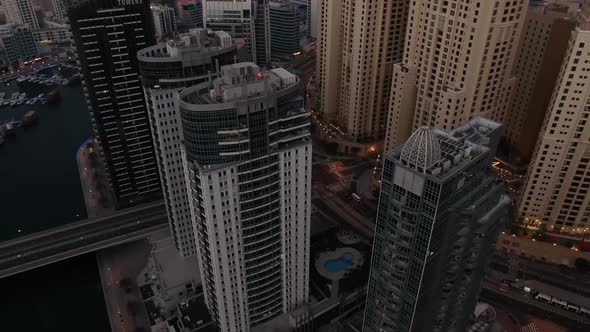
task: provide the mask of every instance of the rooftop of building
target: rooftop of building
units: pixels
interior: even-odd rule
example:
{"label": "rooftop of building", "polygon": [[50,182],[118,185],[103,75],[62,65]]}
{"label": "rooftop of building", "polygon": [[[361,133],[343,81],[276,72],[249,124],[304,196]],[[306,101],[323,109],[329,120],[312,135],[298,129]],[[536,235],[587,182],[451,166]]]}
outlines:
{"label": "rooftop of building", "polygon": [[261,71],[259,67],[255,64],[250,62],[243,62],[230,65],[222,66],[219,77],[212,82],[212,86],[207,93],[203,93],[203,89],[201,85],[185,90],[185,94],[181,96],[184,101],[193,104],[210,104],[227,103],[246,98],[252,98],[265,96],[285,89],[299,82],[299,78],[295,75],[282,68],[276,68],[266,71]]}
{"label": "rooftop of building", "polygon": [[190,331],[200,331],[204,332],[209,331],[215,331],[215,325],[208,311],[203,294],[200,294],[195,297],[185,302],[179,304],[178,307],[179,318],[183,327]]}
{"label": "rooftop of building", "polygon": [[452,175],[475,158],[490,150],[489,144],[492,136],[502,129],[502,125],[490,120],[478,117],[451,131],[447,131],[426,127],[418,128],[403,146],[386,154],[386,158],[393,160],[409,168],[429,176],[442,179]]}
{"label": "rooftop of building", "polygon": [[166,10],[174,10],[174,8],[172,7],[167,6],[169,5],[158,3],[151,3],[150,6],[150,8],[152,11],[159,12]]}
{"label": "rooftop of building", "polygon": [[230,35],[224,31],[214,31],[207,29],[198,28],[190,30],[186,33],[180,34],[175,38],[141,50],[137,53],[139,61],[152,62],[177,61],[190,57],[199,57],[205,54],[225,49],[235,48],[236,45]]}

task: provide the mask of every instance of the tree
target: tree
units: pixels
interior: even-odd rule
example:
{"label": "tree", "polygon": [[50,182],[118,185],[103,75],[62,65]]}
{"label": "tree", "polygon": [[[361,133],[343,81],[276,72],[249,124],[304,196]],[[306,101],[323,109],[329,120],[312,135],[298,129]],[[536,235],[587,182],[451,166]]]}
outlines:
{"label": "tree", "polygon": [[130,293],[131,289],[133,286],[133,282],[130,278],[124,277],[119,281],[119,285],[125,292],[126,293]]}
{"label": "tree", "polygon": [[139,303],[135,301],[130,301],[128,302],[127,303],[127,310],[131,315],[135,317],[138,314],[139,310]]}
{"label": "tree", "polygon": [[590,263],[589,261],[585,259],[580,257],[575,260],[575,266],[577,271],[580,272],[585,273],[590,272]]}

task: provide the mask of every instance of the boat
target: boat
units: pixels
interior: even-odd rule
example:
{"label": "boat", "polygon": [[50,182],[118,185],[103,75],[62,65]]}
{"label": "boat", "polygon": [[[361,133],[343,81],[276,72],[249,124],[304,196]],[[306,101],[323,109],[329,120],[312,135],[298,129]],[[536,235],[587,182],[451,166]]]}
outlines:
{"label": "boat", "polygon": [[47,98],[46,99],[49,104],[57,103],[57,102],[61,100],[61,94],[58,89],[53,89],[52,91],[47,94]]}
{"label": "boat", "polygon": [[46,95],[44,93],[40,93],[42,94],[37,95],[37,98],[42,98]]}
{"label": "boat", "polygon": [[5,122],[3,125],[3,126],[5,130],[5,136],[15,136],[16,134],[16,129],[14,125],[10,122]]}
{"label": "boat", "polygon": [[13,100],[18,98],[19,94],[19,93],[16,92],[12,94],[10,99],[11,99]]}
{"label": "boat", "polygon": [[37,123],[39,118],[38,114],[36,111],[32,110],[24,114],[22,122],[22,125],[26,127],[31,126]]}

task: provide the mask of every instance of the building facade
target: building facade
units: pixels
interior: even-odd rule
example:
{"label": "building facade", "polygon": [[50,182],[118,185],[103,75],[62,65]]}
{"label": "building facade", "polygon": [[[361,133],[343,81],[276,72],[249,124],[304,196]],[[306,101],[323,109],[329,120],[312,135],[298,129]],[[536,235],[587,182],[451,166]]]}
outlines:
{"label": "building facade", "polygon": [[220,30],[228,32],[234,38],[243,38],[250,58],[254,62],[262,66],[269,64],[271,60],[270,55],[271,50],[270,37],[270,30],[269,5],[268,0],[214,0],[216,1],[203,0],[203,17],[204,27],[213,30]]}
{"label": "building facade", "polygon": [[318,0],[307,0],[306,24],[307,35],[313,39],[317,39],[318,17]]}
{"label": "building facade", "polygon": [[53,16],[62,19],[67,19],[67,12],[68,8],[77,4],[80,0],[51,0],[51,7],[53,12]]}
{"label": "building facade", "polygon": [[282,2],[270,1],[270,23],[272,55],[272,61],[289,61],[294,55],[301,51],[300,42],[301,37],[300,26],[300,18],[294,6],[287,2]]}
{"label": "building facade", "polygon": [[161,189],[142,85],[140,81],[137,54],[140,49],[155,44],[151,12],[148,1],[88,0],[70,8],[68,14],[74,41],[82,73],[84,90],[95,135],[100,147],[99,152],[107,173],[112,191],[119,207],[134,205],[161,197]]}
{"label": "building facade", "polygon": [[150,9],[152,13],[154,25],[155,35],[157,40],[160,40],[174,37],[177,32],[177,23],[176,16],[174,8],[170,7],[166,5],[158,4],[151,4]]}
{"label": "building facade", "polygon": [[178,3],[179,8],[180,12],[180,19],[183,25],[190,29],[195,28],[203,28],[203,6],[200,0],[194,0],[187,3],[186,2]]}
{"label": "building facade", "polygon": [[179,92],[185,88],[207,81],[216,76],[220,66],[233,63],[236,55],[236,48],[228,34],[222,31],[214,32],[202,29],[196,29],[186,34],[182,34],[176,39],[140,50],[138,54],[139,65],[145,96],[147,103],[152,136],[155,144],[158,167],[171,230],[177,249],[181,255],[186,257],[196,254],[195,234],[189,207],[189,196],[186,186],[184,174],[185,174],[180,148],[183,138],[178,101]]}
{"label": "building facade", "polygon": [[34,36],[29,27],[26,25],[11,23],[13,24],[0,25],[0,48],[5,52],[6,63],[10,68],[15,69],[19,68],[19,64],[29,59],[38,55],[38,51],[35,44]]}
{"label": "building facade", "polygon": [[342,35],[341,36],[342,26],[339,18],[342,0],[337,0],[329,1],[319,0],[319,11],[316,71],[318,90],[318,108],[323,117],[327,119],[337,117],[338,88],[340,79],[340,74]]}
{"label": "building facade", "polygon": [[378,0],[368,4],[362,1],[344,0],[322,0],[320,4],[320,33],[318,64],[318,75],[321,112],[327,117],[337,119],[340,128],[353,142],[369,142],[382,140],[385,135],[385,127],[390,98],[393,64],[402,60],[410,0],[398,0],[392,1]]}
{"label": "building facade", "polygon": [[551,231],[567,232],[573,235],[582,236],[589,232],[590,200],[588,193],[590,186],[590,128],[588,121],[590,114],[590,82],[587,75],[590,70],[590,4],[579,13],[578,25],[571,35],[566,52],[549,105],[529,167],[518,206],[518,213],[528,225],[545,228]]}
{"label": "building facade", "polygon": [[294,75],[281,68],[262,72],[254,63],[240,63],[230,66],[224,66],[218,79],[186,89],[180,95],[180,108],[184,139],[184,148],[192,211],[196,222],[197,248],[207,304],[221,331],[241,332],[272,323],[274,319],[308,302],[312,148],[310,138],[308,114],[304,108],[303,83]]}
{"label": "building facade", "polygon": [[500,228],[509,218],[510,199],[496,181],[490,168],[502,131],[502,125],[483,118],[477,118],[451,132],[422,127],[415,131],[405,145],[385,154],[381,189],[363,329],[367,332],[380,331],[431,331],[436,332],[465,331],[476,302],[486,267],[494,251]]}
{"label": "building facade", "polygon": [[516,81],[511,73],[528,2],[507,0],[491,1],[478,0],[469,2],[445,1],[434,3],[429,0],[412,1],[403,62],[395,66],[393,76],[391,104],[387,123],[388,131],[385,143],[386,150],[397,147],[407,140],[413,129],[425,126],[447,129],[454,128],[474,117],[480,116],[504,123],[507,116],[513,89]]}
{"label": "building facade", "polygon": [[508,141],[524,161],[530,160],[550,99],[565,53],[571,32],[576,27],[576,21],[571,16],[578,6],[561,0],[564,4],[541,2],[531,2],[526,15],[516,60],[514,64],[513,75],[518,79],[510,106],[510,113],[506,120],[506,136]]}
{"label": "building facade", "polygon": [[40,28],[38,20],[32,6],[32,2],[29,0],[4,0],[4,8],[6,11],[6,19],[8,23],[15,23],[19,24],[26,25],[32,30],[36,30]]}

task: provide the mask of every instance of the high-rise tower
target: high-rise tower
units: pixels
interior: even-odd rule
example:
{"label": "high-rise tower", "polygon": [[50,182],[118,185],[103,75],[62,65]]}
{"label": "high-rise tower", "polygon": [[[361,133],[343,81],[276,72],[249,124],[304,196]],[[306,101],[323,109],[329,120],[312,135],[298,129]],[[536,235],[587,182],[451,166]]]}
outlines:
{"label": "high-rise tower", "polygon": [[218,79],[186,89],[180,95],[180,107],[192,210],[196,223],[199,261],[205,290],[207,304],[221,331],[242,332],[265,323],[308,302],[312,148],[309,130],[310,123],[304,105],[303,88],[305,84],[294,75],[281,68],[261,72],[254,63],[240,63],[222,67]]}
{"label": "high-rise tower", "polygon": [[161,197],[161,189],[142,85],[140,81],[137,54],[139,50],[155,43],[152,19],[148,1],[88,0],[84,0],[69,9],[68,14],[83,79],[83,86],[94,131],[100,147],[99,152],[107,173],[118,207],[123,207],[148,201]]}
{"label": "high-rise tower", "polygon": [[476,118],[468,123],[450,132],[424,127],[417,129],[403,146],[385,154],[382,180],[363,331],[367,332],[388,331],[404,332],[417,331],[445,332],[450,331],[464,331],[475,306],[485,269],[493,253],[500,228],[509,217],[510,198],[505,195],[501,185],[497,184],[490,168],[502,131],[502,125],[482,118]]}
{"label": "high-rise tower", "polygon": [[33,9],[31,0],[4,0],[4,8],[6,11],[5,15],[7,22],[12,23],[12,22],[22,24],[28,25],[29,29],[33,30],[37,30],[40,28],[38,20],[36,15]]}
{"label": "high-rise tower", "polygon": [[402,60],[410,0],[376,0],[371,2],[350,0],[321,0],[319,12],[318,72],[320,111],[328,118],[337,119],[341,130],[354,142],[368,142],[382,140],[385,135],[385,127],[389,105],[393,64]]}
{"label": "high-rise tower", "polygon": [[590,123],[590,82],[589,78],[590,64],[590,3],[580,12],[576,29],[571,34],[566,52],[549,105],[529,167],[518,206],[518,212],[527,224],[581,236],[590,232],[590,196],[587,191],[590,186]]}
{"label": "high-rise tower", "polygon": [[213,30],[222,30],[227,32],[234,38],[243,38],[245,42],[250,59],[258,65],[263,66],[270,63],[271,57],[269,4],[268,0],[203,0],[203,19],[204,27]]}
{"label": "high-rise tower", "polygon": [[196,29],[186,34],[182,34],[176,39],[165,42],[140,50],[138,54],[139,66],[147,104],[152,136],[155,143],[157,160],[172,235],[179,253],[184,256],[196,254],[195,238],[189,206],[189,194],[187,190],[184,176],[185,172],[180,151],[183,138],[178,99],[179,92],[185,88],[207,81],[216,76],[220,66],[233,63],[236,55],[236,47],[228,34],[222,31],[214,32],[202,29]]}
{"label": "high-rise tower", "polygon": [[511,75],[512,68],[524,19],[528,1],[498,0],[446,1],[412,0],[403,62],[395,65],[393,77],[391,104],[387,122],[388,131],[385,143],[386,150],[397,147],[407,140],[413,129],[425,126],[447,129],[454,128],[474,117],[483,116],[503,123],[507,115],[515,80]]}
{"label": "high-rise tower", "polygon": [[509,109],[510,111],[506,119],[506,136],[510,144],[524,161],[530,160],[536,142],[542,125],[567,47],[570,34],[577,24],[571,15],[578,8],[577,4],[556,0],[552,0],[559,3],[545,2],[531,2],[527,12],[516,60],[514,64],[513,74],[518,79]]}
{"label": "high-rise tower", "polygon": [[155,31],[155,35],[157,40],[165,40],[174,36],[177,32],[177,20],[174,8],[170,7],[166,5],[158,4],[151,4],[150,7],[152,13],[154,24]]}

